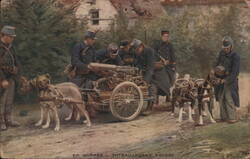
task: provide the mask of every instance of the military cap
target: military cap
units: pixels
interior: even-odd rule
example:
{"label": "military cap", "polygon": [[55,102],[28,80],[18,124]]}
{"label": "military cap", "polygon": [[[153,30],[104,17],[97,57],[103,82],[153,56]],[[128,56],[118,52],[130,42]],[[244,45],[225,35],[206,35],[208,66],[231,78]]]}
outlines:
{"label": "military cap", "polygon": [[127,40],[122,40],[124,41],[120,41],[119,47],[122,48],[123,48],[128,45],[129,45],[129,41]]}
{"label": "military cap", "polygon": [[161,31],[161,35],[165,34],[169,34],[169,31],[165,29],[162,29]]}
{"label": "military cap", "polygon": [[4,26],[1,30],[1,32],[2,34],[14,37],[16,37],[15,28],[16,27],[10,26],[6,26],[8,25]]}
{"label": "military cap", "polygon": [[96,37],[96,33],[91,31],[87,31],[84,35],[84,39],[91,38],[92,39],[96,39],[94,40],[98,39]]}
{"label": "military cap", "polygon": [[135,39],[131,42],[131,46],[136,49],[139,47],[143,44],[141,40]]}
{"label": "military cap", "polygon": [[108,46],[108,51],[112,54],[118,54],[118,45],[114,43],[110,43]]}
{"label": "military cap", "polygon": [[231,37],[229,36],[225,36],[222,41],[222,48],[228,48],[232,46],[233,48],[233,41]]}

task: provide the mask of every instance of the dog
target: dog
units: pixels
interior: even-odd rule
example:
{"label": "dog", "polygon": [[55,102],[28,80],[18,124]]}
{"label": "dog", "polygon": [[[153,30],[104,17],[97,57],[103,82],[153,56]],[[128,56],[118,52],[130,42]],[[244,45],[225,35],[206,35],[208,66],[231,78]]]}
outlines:
{"label": "dog", "polygon": [[58,108],[60,108],[62,104],[66,104],[68,106],[73,110],[65,120],[69,120],[72,119],[75,110],[77,114],[76,120],[80,120],[80,115],[84,116],[87,119],[83,122],[87,124],[87,126],[91,126],[91,122],[89,116],[89,115],[82,100],[82,96],[80,91],[78,87],[74,84],[69,82],[66,82],[54,85],[50,84],[50,77],[47,73],[46,75],[42,75],[38,76],[34,79],[30,80],[28,80],[24,77],[21,78],[21,90],[22,92],[26,92],[30,91],[35,88],[38,90],[41,107],[41,116],[40,120],[34,125],[38,126],[42,125],[42,124],[44,120],[44,116],[46,116],[46,124],[41,127],[44,128],[48,128],[50,124],[50,113],[52,114],[56,122],[56,125],[54,129],[55,131],[59,131],[60,129],[60,121],[58,115]]}
{"label": "dog", "polygon": [[195,86],[197,87],[198,93],[197,100],[198,98],[198,103],[199,121],[199,125],[204,125],[203,120],[203,116],[205,109],[206,105],[208,109],[208,115],[210,119],[211,123],[216,123],[216,122],[213,117],[212,111],[214,102],[214,96],[213,85],[209,82],[209,78],[205,79],[207,80],[203,79],[199,79],[195,80]]}
{"label": "dog", "polygon": [[199,125],[203,125],[204,124],[203,121],[202,112],[204,112],[205,108],[206,105],[208,109],[209,116],[211,123],[216,123],[216,122],[213,117],[212,111],[214,104],[214,95],[215,97],[214,91],[214,87],[219,84],[221,80],[225,73],[224,72],[224,68],[221,68],[221,66],[217,66],[216,68],[212,69],[208,75],[207,76],[205,80],[203,79],[197,79],[195,83],[195,84],[198,89],[198,100],[199,118]]}
{"label": "dog", "polygon": [[196,102],[197,93],[197,89],[194,86],[194,84],[191,79],[190,81],[190,77],[189,75],[185,75],[185,77],[176,80],[175,85],[172,92],[172,114],[174,114],[176,105],[177,106],[179,106],[179,113],[178,122],[182,122],[183,118],[183,110],[185,105],[188,104],[189,112],[188,111],[189,116],[189,120],[190,122],[194,122],[193,118],[192,117],[192,111]]}

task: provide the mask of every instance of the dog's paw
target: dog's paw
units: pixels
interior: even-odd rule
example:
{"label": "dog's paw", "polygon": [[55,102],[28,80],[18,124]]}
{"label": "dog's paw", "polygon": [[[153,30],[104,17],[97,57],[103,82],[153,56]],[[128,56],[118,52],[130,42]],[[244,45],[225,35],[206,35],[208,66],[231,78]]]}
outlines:
{"label": "dog's paw", "polygon": [[84,120],[83,123],[86,124],[88,123],[87,120]]}
{"label": "dog's paw", "polygon": [[56,127],[55,126],[54,131],[59,131],[60,129],[60,127]]}
{"label": "dog's paw", "polygon": [[45,129],[49,127],[49,125],[43,125],[42,128]]}
{"label": "dog's paw", "polygon": [[40,121],[36,123],[35,126],[37,126],[37,127],[42,125],[42,121],[41,123]]}
{"label": "dog's paw", "polygon": [[214,120],[215,119],[211,120],[211,123],[218,123]]}
{"label": "dog's paw", "polygon": [[176,114],[172,113],[169,115],[173,116]]}
{"label": "dog's paw", "polygon": [[63,120],[68,121],[72,118],[71,117],[67,117]]}

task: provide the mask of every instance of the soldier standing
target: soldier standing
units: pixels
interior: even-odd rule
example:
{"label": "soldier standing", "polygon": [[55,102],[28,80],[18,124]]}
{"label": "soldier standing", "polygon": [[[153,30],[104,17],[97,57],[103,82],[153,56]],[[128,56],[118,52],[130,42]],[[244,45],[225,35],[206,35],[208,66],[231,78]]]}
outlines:
{"label": "soldier standing", "polygon": [[151,112],[152,110],[153,105],[157,104],[156,103],[155,99],[156,101],[157,89],[158,89],[162,91],[167,94],[168,94],[169,90],[169,88],[165,81],[166,77],[166,73],[164,69],[163,69],[159,71],[155,71],[154,65],[155,61],[154,49],[148,47],[139,40],[136,39],[132,41],[131,45],[134,47],[135,51],[136,62],[135,66],[142,70],[143,75],[144,79],[149,85],[149,95],[154,97],[154,102],[148,107],[148,111]]}
{"label": "soldier standing", "polygon": [[240,70],[240,58],[239,54],[234,51],[233,50],[233,41],[231,37],[226,36],[223,39],[222,49],[219,54],[216,64],[216,66],[224,67],[225,71],[225,75],[218,86],[215,88],[217,99],[219,100],[221,116],[221,120],[224,121],[228,121],[229,123],[233,123],[237,121],[236,118],[236,107],[240,107],[239,97],[238,78]]}
{"label": "soldier standing", "polygon": [[13,104],[15,92],[15,81],[17,77],[19,64],[18,65],[16,54],[15,56],[15,51],[12,45],[13,40],[16,36],[15,32],[15,28],[11,26],[4,26],[1,31],[0,50],[0,103],[0,120],[1,130],[6,130],[8,126],[9,127],[15,127],[20,125],[20,124],[12,119],[13,108]]}
{"label": "soldier standing", "polygon": [[82,88],[92,88],[92,81],[96,80],[97,77],[96,76],[94,73],[89,71],[89,64],[96,61],[96,52],[93,46],[95,44],[96,36],[95,38],[95,33],[90,31],[87,31],[84,36],[84,41],[79,43],[74,46],[72,54],[71,61],[72,66],[76,68],[76,74],[74,78],[70,81]]}
{"label": "soldier standing", "polygon": [[118,45],[114,43],[110,43],[106,49],[102,49],[97,51],[96,55],[97,57],[97,61],[101,63],[107,64],[118,65],[123,65],[123,63],[120,56],[119,57],[118,50]]}
{"label": "soldier standing", "polygon": [[[158,60],[162,60],[163,58],[165,65],[165,70],[168,76],[168,79],[165,80],[169,82],[168,83],[169,87],[172,87],[175,81],[176,67],[176,59],[173,47],[174,46],[170,43],[169,38],[169,31],[167,30],[162,30],[161,33],[161,40],[158,40],[154,42],[153,47],[155,49],[156,53],[156,57]],[[166,96],[166,101],[169,101],[169,96]]]}
{"label": "soldier standing", "polygon": [[[96,52],[94,46],[96,38],[96,33],[91,31],[87,31],[84,35],[84,41],[79,43],[74,46],[72,53],[71,61],[71,65],[75,68],[75,77],[71,78],[71,82],[75,83],[78,87],[85,89],[92,89],[93,87],[93,81],[97,80],[98,76],[93,72],[90,71],[90,67],[89,64],[93,62],[96,62]],[[96,112],[95,111],[92,107],[87,106],[88,112],[89,112],[91,117],[95,117]],[[83,95],[83,100],[87,103],[88,101],[88,95],[84,94],[86,95]]]}

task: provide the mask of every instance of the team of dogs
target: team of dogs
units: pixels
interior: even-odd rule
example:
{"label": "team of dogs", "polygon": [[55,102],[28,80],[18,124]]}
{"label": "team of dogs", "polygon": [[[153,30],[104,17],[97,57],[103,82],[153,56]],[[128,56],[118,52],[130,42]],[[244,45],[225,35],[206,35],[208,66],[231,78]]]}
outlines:
{"label": "team of dogs", "polygon": [[[60,121],[58,111],[63,105],[67,105],[71,110],[69,116],[65,118],[66,121],[71,120],[80,120],[81,117],[85,117],[86,120],[82,122],[88,125],[86,126],[91,126],[91,122],[86,106],[83,101],[80,89],[74,84],[69,82],[66,82],[54,85],[50,83],[51,79],[48,74],[45,75],[41,75],[31,80],[24,77],[21,78],[21,91],[26,93],[37,89],[40,103],[41,114],[40,119],[34,126],[42,126],[42,128],[49,128],[51,120],[51,115],[55,121],[55,126],[54,130],[56,131],[60,130]],[[182,122],[183,114],[183,110],[186,105],[188,105],[189,111],[189,121],[192,122],[194,121],[192,117],[194,113],[194,107],[196,103],[198,103],[199,125],[203,125],[203,115],[206,106],[209,109],[208,114],[211,122],[214,123],[216,122],[213,117],[212,113],[213,103],[213,87],[215,83],[212,77],[213,75],[210,73],[206,79],[191,79],[189,75],[185,75],[184,78],[177,78],[171,92],[172,96],[172,115],[175,111],[175,107],[179,107],[179,115],[178,122]]]}

